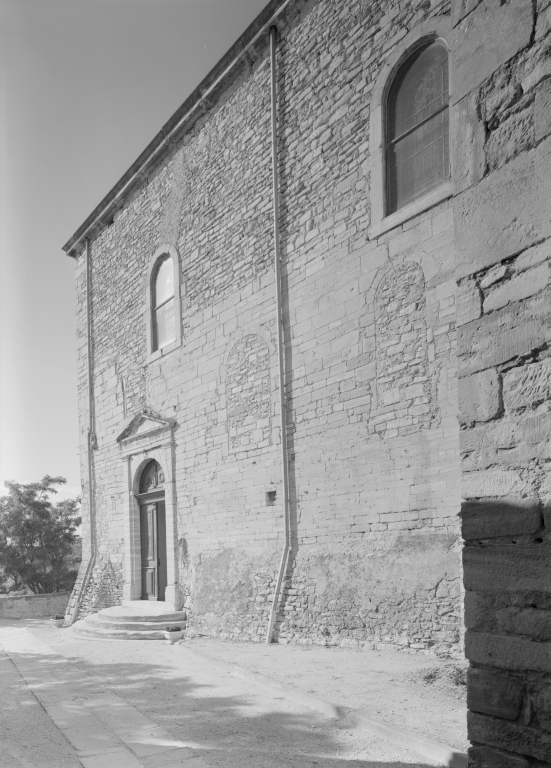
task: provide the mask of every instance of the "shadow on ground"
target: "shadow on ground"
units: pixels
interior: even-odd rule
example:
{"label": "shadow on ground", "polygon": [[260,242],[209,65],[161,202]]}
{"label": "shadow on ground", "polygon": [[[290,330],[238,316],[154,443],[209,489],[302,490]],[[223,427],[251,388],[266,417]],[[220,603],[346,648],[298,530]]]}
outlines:
{"label": "shadow on ground", "polygon": [[235,685],[234,679],[218,673],[219,687],[213,670],[200,671],[210,684],[199,684],[173,666],[145,662],[111,663],[92,662],[78,657],[66,658],[59,656],[48,657],[27,653],[11,654],[23,670],[31,662],[39,661],[55,677],[65,682],[51,684],[66,686],[67,693],[75,685],[75,700],[81,702],[105,689],[112,691],[192,749],[215,768],[337,768],[431,768],[426,762],[402,762],[377,759],[399,754],[399,748],[380,740],[366,741],[311,711],[289,713],[282,704],[280,712],[273,696],[267,701],[246,690],[239,695],[221,695],[220,686]]}

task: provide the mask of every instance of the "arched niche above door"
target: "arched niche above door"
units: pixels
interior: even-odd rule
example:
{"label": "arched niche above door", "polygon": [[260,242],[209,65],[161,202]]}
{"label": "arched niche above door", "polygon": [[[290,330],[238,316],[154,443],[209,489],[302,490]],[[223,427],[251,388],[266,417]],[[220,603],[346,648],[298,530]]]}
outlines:
{"label": "arched niche above door", "polygon": [[141,494],[150,492],[156,490],[160,490],[164,489],[165,477],[163,470],[156,460],[151,460],[142,470],[139,483],[139,493]]}

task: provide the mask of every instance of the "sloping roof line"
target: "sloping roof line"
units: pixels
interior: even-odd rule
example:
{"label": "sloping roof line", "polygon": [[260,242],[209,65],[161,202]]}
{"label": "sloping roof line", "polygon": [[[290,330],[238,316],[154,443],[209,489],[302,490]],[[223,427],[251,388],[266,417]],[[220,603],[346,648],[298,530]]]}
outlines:
{"label": "sloping roof line", "polygon": [[[271,0],[268,4],[180,107],[165,124],[128,170],[113,187],[62,248],[69,256],[76,257],[79,247],[83,247],[84,238],[93,236],[112,219],[114,214],[123,204],[126,198],[149,174],[176,141],[188,122],[197,118],[210,108],[208,97],[215,94],[231,77],[233,69],[241,60],[249,57],[249,51],[281,13],[294,0]],[[203,105],[203,112],[197,111]]]}

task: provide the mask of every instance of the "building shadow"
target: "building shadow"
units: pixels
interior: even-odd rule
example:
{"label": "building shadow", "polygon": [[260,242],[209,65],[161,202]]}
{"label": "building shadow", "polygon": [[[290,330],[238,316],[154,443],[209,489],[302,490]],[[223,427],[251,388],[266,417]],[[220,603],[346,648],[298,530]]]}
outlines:
{"label": "building shadow", "polygon": [[[355,756],[348,758],[344,752],[356,754],[363,751],[356,736],[353,750],[343,742],[338,726],[315,712],[293,713],[266,708],[262,701],[255,701],[255,690],[239,695],[220,695],[220,689],[213,684],[199,684],[172,666],[143,662],[101,663],[74,657],[69,658],[22,652],[10,652],[11,657],[21,671],[31,678],[38,662],[41,672],[49,673],[47,682],[41,688],[39,680],[35,693],[39,699],[54,700],[60,695],[84,706],[98,694],[107,691],[114,693],[184,744],[213,768],[331,768],[431,768],[426,762],[388,762]],[[9,699],[9,689],[0,692],[4,701]],[[391,753],[399,749],[390,744],[387,749]]]}

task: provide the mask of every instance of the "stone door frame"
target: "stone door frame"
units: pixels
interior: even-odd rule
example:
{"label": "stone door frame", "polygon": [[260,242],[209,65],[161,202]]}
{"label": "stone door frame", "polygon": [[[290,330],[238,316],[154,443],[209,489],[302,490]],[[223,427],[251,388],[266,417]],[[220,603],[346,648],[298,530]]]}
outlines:
{"label": "stone door frame", "polygon": [[167,563],[167,583],[164,602],[168,612],[181,610],[184,600],[179,584],[178,546],[176,487],[174,474],[175,460],[174,422],[153,415],[147,409],[139,413],[118,439],[121,448],[122,470],[122,487],[126,500],[124,522],[124,571],[123,602],[141,601],[141,561],[140,506],[137,498],[141,473],[147,463],[153,458],[157,461],[164,473]]}

